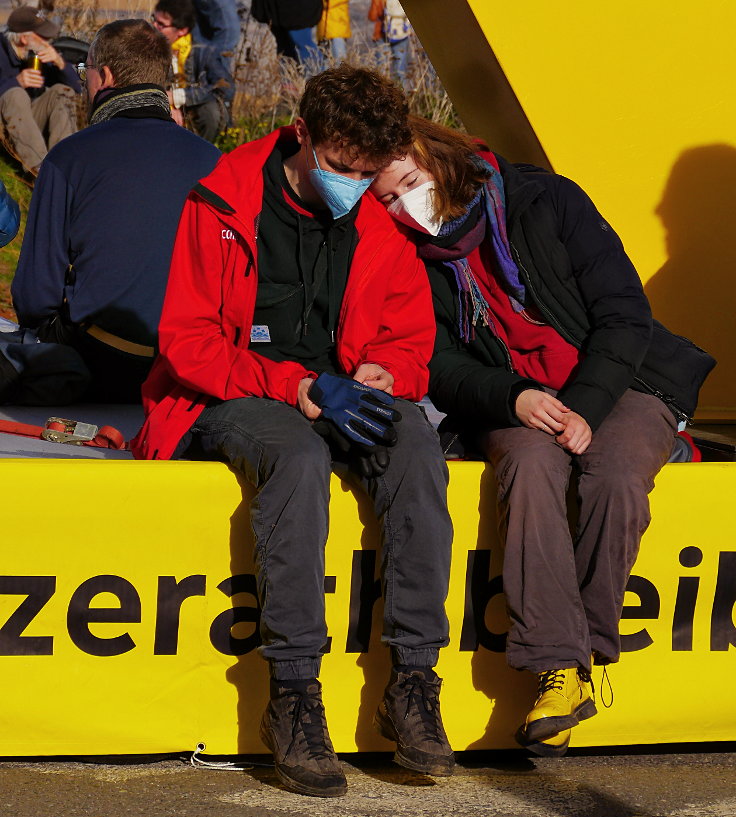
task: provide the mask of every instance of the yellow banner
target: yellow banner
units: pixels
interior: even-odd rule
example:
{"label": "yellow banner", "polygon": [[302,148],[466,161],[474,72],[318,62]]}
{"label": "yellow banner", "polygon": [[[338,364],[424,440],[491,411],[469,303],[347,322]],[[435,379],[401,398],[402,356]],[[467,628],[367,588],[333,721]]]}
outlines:
{"label": "yellow banner", "polygon": [[[213,755],[262,752],[257,726],[268,698],[267,666],[257,654],[257,609],[247,495],[227,467],[216,463],[31,460],[3,460],[0,471],[7,506],[0,592],[0,647],[4,685],[4,754],[30,756],[158,753],[191,750],[201,741]],[[615,698],[613,706],[573,730],[572,746],[736,740],[736,710],[732,698],[736,561],[729,504],[736,486],[736,464],[667,465],[652,496],[653,520],[627,591],[622,631],[625,651],[621,663],[609,669]],[[507,669],[503,653],[506,623],[500,577],[501,551],[496,537],[492,471],[480,463],[452,463],[450,505],[456,529],[448,609],[452,644],[443,651],[438,671],[445,679],[442,702],[445,726],[455,749],[509,747],[535,693],[533,677]],[[371,720],[389,673],[389,652],[381,647],[375,524],[365,526],[370,510],[337,478],[333,479],[325,587],[331,645],[322,672],[328,720],[337,751],[387,751],[391,746],[372,731]]]}

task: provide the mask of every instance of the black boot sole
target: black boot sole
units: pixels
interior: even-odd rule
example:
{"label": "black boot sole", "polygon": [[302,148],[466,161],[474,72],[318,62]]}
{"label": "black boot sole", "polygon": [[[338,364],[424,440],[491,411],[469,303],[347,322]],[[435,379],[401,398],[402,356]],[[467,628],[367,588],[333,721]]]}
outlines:
{"label": "black boot sole", "polygon": [[521,726],[515,734],[516,741],[522,746],[531,752],[539,756],[546,757],[561,757],[565,755],[569,746],[569,738],[565,743],[558,746],[551,745],[542,741],[530,740]]}
{"label": "black boot sole", "polygon": [[426,761],[418,761],[407,756],[403,753],[399,737],[390,719],[382,713],[380,707],[374,718],[373,724],[376,731],[386,739],[397,744],[397,748],[393,759],[396,764],[413,771],[432,776],[451,776],[455,765],[454,754],[444,758],[433,756],[428,756]]}
{"label": "black boot sole", "polygon": [[596,706],[592,699],[588,699],[568,716],[540,718],[523,728],[528,739],[532,741],[540,741],[560,732],[574,727],[584,720],[597,714]]}

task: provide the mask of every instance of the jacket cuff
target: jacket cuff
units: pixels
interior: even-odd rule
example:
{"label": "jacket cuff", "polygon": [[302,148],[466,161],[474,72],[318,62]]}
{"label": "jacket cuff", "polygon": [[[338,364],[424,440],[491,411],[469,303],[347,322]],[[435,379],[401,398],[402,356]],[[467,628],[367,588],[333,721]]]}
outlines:
{"label": "jacket cuff", "polygon": [[531,389],[540,391],[544,390],[543,386],[539,383],[531,379],[525,379],[517,382],[510,387],[507,402],[508,416],[509,422],[511,426],[521,426],[522,424],[516,413],[515,407],[515,403],[518,397],[523,391]]}
{"label": "jacket cuff", "polygon": [[298,403],[298,391],[299,385],[302,379],[307,378],[316,379],[318,375],[316,373],[309,370],[304,370],[300,372],[296,372],[289,377],[286,388],[286,402],[290,405],[297,407]]}

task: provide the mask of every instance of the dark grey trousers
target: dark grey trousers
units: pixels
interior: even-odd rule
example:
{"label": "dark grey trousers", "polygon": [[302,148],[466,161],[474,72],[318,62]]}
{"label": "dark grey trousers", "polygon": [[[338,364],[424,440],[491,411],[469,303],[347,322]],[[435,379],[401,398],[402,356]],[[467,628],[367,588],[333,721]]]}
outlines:
{"label": "dark grey trousers", "polygon": [[[328,531],[329,489],[333,458],[330,448],[298,410],[277,400],[244,397],[207,407],[193,426],[187,445],[174,456],[223,460],[242,473],[257,490],[251,506],[251,522],[255,537],[257,580],[261,612],[262,655],[270,661],[272,676],[279,680],[317,677],[327,636],[324,604],[325,546]],[[448,588],[452,532],[446,501],[448,474],[436,433],[420,409],[410,402],[396,401],[403,418],[397,425],[398,442],[391,450],[389,469],[380,478],[361,482],[372,501],[381,530],[384,619],[383,640],[391,646],[394,663],[418,666],[435,666],[439,648],[448,644],[448,621],[443,607]]]}
{"label": "dark grey trousers", "polygon": [[[591,651],[598,653],[603,661],[617,661],[620,654],[619,622],[626,584],[638,551],[640,540],[650,521],[648,496],[656,474],[667,461],[677,428],[672,414],[658,398],[628,390],[595,433],[584,455],[570,456],[547,433],[522,427],[498,429],[484,433],[480,440],[484,454],[493,465],[497,477],[500,527],[505,546],[503,581],[511,622],[507,645],[507,662],[513,667],[538,673],[552,668],[581,667],[590,669]],[[579,515],[574,536],[570,533],[566,497],[568,484],[573,471],[577,477]]]}

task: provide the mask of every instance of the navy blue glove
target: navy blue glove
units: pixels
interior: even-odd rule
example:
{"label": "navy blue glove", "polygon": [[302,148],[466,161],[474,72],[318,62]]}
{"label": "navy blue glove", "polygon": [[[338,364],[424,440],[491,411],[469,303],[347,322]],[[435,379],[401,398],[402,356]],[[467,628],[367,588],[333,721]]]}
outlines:
{"label": "navy blue glove", "polygon": [[327,441],[333,451],[337,453],[338,457],[346,462],[349,468],[360,476],[367,479],[377,478],[385,473],[389,464],[389,450],[386,446],[376,444],[369,447],[353,443],[339,431],[333,423],[323,418],[318,418],[312,425],[313,430]]}
{"label": "navy blue glove", "polygon": [[352,442],[368,447],[378,444],[388,446],[395,444],[397,437],[393,424],[401,419],[400,413],[393,408],[394,398],[385,392],[364,385],[348,377],[322,373],[312,384],[308,393],[309,398],[322,409],[323,416],[330,421]]}

